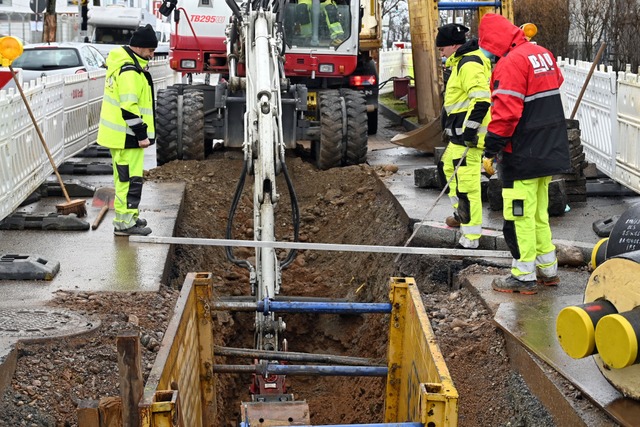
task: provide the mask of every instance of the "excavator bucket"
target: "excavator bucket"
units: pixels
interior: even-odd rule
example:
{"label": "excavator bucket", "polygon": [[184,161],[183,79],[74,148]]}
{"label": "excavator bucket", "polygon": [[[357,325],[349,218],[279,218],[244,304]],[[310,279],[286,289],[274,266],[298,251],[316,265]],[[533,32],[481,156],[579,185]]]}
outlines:
{"label": "excavator bucket", "polygon": [[434,153],[436,147],[443,147],[447,144],[442,139],[442,129],[440,117],[438,117],[427,124],[403,134],[398,134],[391,139],[390,142],[401,146],[412,148],[429,153]]}

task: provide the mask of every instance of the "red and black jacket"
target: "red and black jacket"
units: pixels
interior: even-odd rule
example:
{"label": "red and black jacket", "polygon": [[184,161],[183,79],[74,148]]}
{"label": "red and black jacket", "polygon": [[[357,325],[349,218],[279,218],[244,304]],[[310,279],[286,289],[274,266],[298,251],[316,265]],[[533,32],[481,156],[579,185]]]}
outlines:
{"label": "red and black jacket", "polygon": [[522,30],[500,15],[486,14],[479,25],[480,47],[499,57],[491,78],[491,120],[485,142],[485,156],[492,157],[499,153],[501,180],[510,181],[535,178],[570,172],[569,146],[566,123],[559,87],[564,80],[551,52],[540,46],[527,41]]}

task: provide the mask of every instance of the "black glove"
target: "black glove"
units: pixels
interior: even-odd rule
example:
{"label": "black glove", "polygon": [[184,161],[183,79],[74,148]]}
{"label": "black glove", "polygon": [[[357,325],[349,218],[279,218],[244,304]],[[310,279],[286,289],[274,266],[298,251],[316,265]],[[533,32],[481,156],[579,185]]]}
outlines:
{"label": "black glove", "polygon": [[470,140],[465,139],[465,141],[464,142],[466,147],[471,148],[476,148],[478,144],[478,138],[476,135],[476,137]]}
{"label": "black glove", "polygon": [[466,147],[473,148],[477,147],[478,143],[477,129],[466,127],[463,133],[463,139]]}

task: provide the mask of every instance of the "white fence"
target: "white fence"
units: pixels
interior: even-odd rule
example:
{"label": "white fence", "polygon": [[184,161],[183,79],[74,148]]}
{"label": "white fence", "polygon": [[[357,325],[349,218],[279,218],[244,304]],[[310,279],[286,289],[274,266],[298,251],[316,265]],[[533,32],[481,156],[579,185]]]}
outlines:
{"label": "white fence", "polygon": [[[606,68],[599,68],[594,73],[581,101],[575,118],[580,121],[581,137],[586,159],[611,178],[640,194],[640,77],[628,71],[616,73]],[[52,79],[25,87],[25,92],[57,165],[77,154],[95,142],[104,78],[104,70],[90,73],[66,77],[64,81]],[[0,220],[10,214],[53,172],[19,94],[13,91],[0,91]],[[560,59],[559,64],[566,80],[561,88],[566,116],[570,116],[591,65],[587,62]],[[389,50],[380,53],[380,83],[395,77],[414,76],[410,50]],[[151,67],[156,91],[177,82],[176,74],[169,68],[167,60],[152,61]],[[393,91],[392,83],[381,88],[381,93]]]}
{"label": "white fence", "polygon": [[[58,76],[24,85],[23,90],[53,158],[57,166],[96,142],[100,110],[104,85],[105,69],[86,73],[73,75],[62,78]],[[36,130],[19,93],[15,88],[7,91],[0,91],[0,219],[4,218],[12,212],[51,175],[53,171]],[[150,70],[152,74],[156,91],[174,83],[177,75],[168,67],[168,59],[150,62]]]}

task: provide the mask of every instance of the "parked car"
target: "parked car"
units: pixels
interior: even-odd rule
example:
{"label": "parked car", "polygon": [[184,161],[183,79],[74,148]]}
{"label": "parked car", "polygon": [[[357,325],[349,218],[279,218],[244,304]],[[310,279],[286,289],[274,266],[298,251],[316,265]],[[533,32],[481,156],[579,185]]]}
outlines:
{"label": "parked car", "polygon": [[[83,73],[105,67],[105,59],[95,47],[86,43],[72,42],[46,43],[30,44],[25,46],[22,55],[13,61],[12,67],[21,73],[23,84],[41,77],[57,75],[69,75]],[[12,79],[1,89],[6,89],[16,86]]]}

